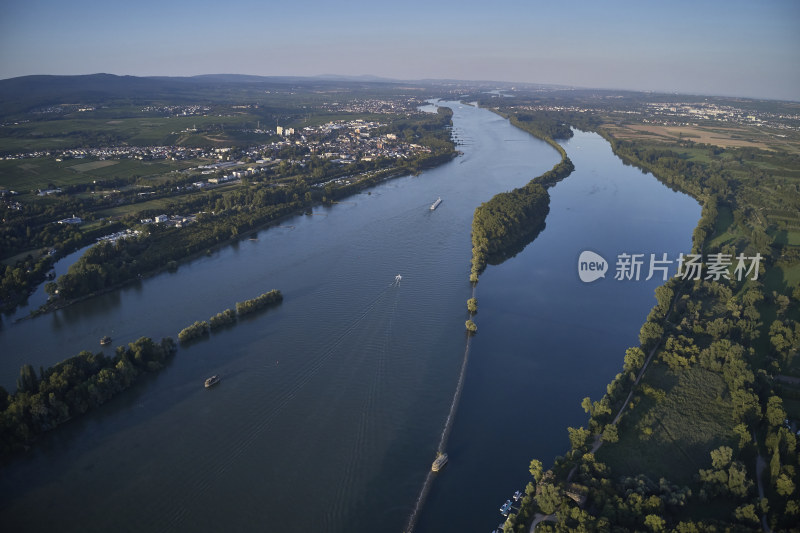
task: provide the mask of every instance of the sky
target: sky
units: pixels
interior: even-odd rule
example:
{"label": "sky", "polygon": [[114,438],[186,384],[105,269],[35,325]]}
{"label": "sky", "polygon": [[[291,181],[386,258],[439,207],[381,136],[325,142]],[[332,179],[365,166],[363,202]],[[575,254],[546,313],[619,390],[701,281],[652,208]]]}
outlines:
{"label": "sky", "polygon": [[0,79],[35,74],[88,74],[100,72],[141,76],[183,76],[222,73],[274,76],[367,75],[410,80],[427,78],[498,81],[792,100],[800,101],[800,2],[793,0],[703,1],[606,0],[577,1],[500,0],[495,2],[464,0],[351,1],[267,0],[190,1],[4,0],[0,6]]}

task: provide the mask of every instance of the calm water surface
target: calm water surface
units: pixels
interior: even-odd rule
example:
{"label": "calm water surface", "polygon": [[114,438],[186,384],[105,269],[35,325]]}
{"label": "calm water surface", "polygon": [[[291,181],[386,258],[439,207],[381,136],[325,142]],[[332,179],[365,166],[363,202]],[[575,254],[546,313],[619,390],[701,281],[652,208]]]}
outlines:
{"label": "calm water surface", "polygon": [[[3,325],[0,335],[0,384],[12,390],[21,364],[50,365],[85,349],[98,351],[100,336],[111,335],[115,346],[142,337],[176,336],[181,328],[276,287],[283,292],[285,303],[189,347],[182,347],[169,367],[100,409],[42,438],[31,452],[4,469],[0,477],[0,519],[8,531],[401,531],[429,468],[450,404],[464,352],[472,212],[494,194],[523,184],[559,161],[557,152],[487,111],[453,103],[456,134],[465,155],[419,176],[395,179],[329,208],[316,207],[313,216],[302,215],[171,272],[32,320]],[[496,394],[501,385],[483,381],[493,358],[516,348],[502,345],[508,331],[491,332],[492,324],[501,321],[503,291],[491,289],[492,268],[481,283],[481,329],[452,442],[455,451],[452,463],[434,486],[430,505],[438,509],[460,508],[471,525],[494,516],[495,500],[480,498],[480,507],[466,507],[446,483],[475,466],[458,449],[473,449],[484,457],[481,476],[496,477],[501,456],[512,476],[495,484],[510,490],[526,467],[505,453],[502,439],[479,426],[470,438],[476,394]],[[505,367],[506,376],[529,371],[533,354],[528,348],[517,353],[518,368]],[[529,408],[520,398],[503,408],[521,415]],[[214,373],[223,377],[217,388],[205,390],[202,381]],[[562,322],[569,319],[550,308],[535,313]],[[438,530],[438,519],[433,514],[419,529]],[[507,426],[503,437],[521,437],[516,426]],[[444,203],[434,212],[427,208],[440,195]],[[595,388],[607,381],[607,375],[595,376]],[[555,449],[560,449],[562,433],[554,433]],[[397,273],[404,276],[399,286],[391,286]],[[481,478],[472,478],[469,486],[483,486]],[[629,323],[617,329],[630,334]],[[525,457],[537,451],[527,446]]]}
{"label": "calm water surface", "polygon": [[[700,206],[688,196],[670,190],[650,175],[622,164],[613,154],[609,144],[596,134],[578,132],[564,145],[577,170],[551,190],[551,202],[545,230],[522,253],[498,266],[488,266],[477,287],[478,313],[475,319],[480,331],[473,341],[464,390],[448,447],[450,463],[434,484],[418,523],[417,532],[454,531],[489,531],[504,520],[497,509],[518,490],[523,490],[530,478],[528,467],[531,458],[539,458],[546,466],[569,449],[567,426],[578,427],[587,423],[587,416],[579,404],[586,395],[598,400],[605,392],[605,387],[621,369],[625,348],[638,345],[638,330],[655,302],[654,289],[664,281],[648,280],[646,266],[640,281],[614,281],[617,254],[645,253],[648,265],[650,252],[674,260],[680,251],[690,252],[692,232],[700,215]],[[600,254],[612,265],[605,278],[585,285],[576,274],[579,252],[588,249]]]}

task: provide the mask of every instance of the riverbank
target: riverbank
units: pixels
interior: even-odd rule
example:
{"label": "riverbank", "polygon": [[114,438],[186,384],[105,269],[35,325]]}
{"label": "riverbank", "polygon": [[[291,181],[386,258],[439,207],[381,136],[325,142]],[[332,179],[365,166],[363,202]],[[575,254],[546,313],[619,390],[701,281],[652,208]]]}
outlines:
{"label": "riverbank", "polygon": [[[10,466],[0,480],[0,512],[14,530],[46,529],[47,517],[58,516],[65,532],[113,528],[126,523],[148,530],[167,523],[178,529],[249,529],[259,523],[273,530],[342,531],[402,530],[433,459],[452,401],[465,351],[464,306],[472,291],[464,276],[470,251],[469,227],[476,204],[492,195],[529,182],[529,174],[545,172],[559,159],[551,148],[484,111],[455,106],[454,133],[478,144],[459,146],[465,156],[415,177],[410,175],[387,181],[341,204],[313,210],[326,216],[298,216],[237,245],[132,286],[0,331],[6,369],[2,383],[14,383],[24,362],[47,367],[108,335],[121,345],[146,332],[155,338],[172,335],[194,320],[204,320],[236,302],[278,286],[286,298],[280,308],[263,318],[239,320],[235,328],[224,328],[172,360],[168,368],[110,404],[46,436],[25,459]],[[456,439],[476,358],[475,343],[489,333],[483,330],[473,338],[469,365],[447,450],[454,468],[444,470],[432,489],[429,509],[435,509],[438,490],[467,466]],[[291,503],[305,499],[315,502],[315,513],[296,514]],[[208,391],[200,384],[211,375],[223,376],[221,386]],[[31,511],[43,501],[55,502],[47,516]],[[151,509],[145,516],[124,503],[135,500]],[[444,203],[432,213],[428,207],[441,195]],[[482,431],[473,441],[486,442],[494,437]],[[391,286],[397,274],[403,274],[399,286]],[[89,509],[78,502],[95,501]]]}
{"label": "riverbank", "polygon": [[[475,209],[472,225],[472,253],[470,281],[476,284],[487,263],[498,264],[515,255],[536,238],[539,233],[544,227],[549,208],[550,197],[547,191],[572,173],[574,166],[563,147],[558,144],[546,131],[549,124],[536,122],[535,117],[523,123],[515,114],[503,114],[495,109],[496,113],[510,120],[511,124],[554,147],[560,154],[562,160],[549,171],[532,179],[528,184],[508,192],[499,193]],[[567,130],[571,137],[572,132]]]}
{"label": "riverbank", "polygon": [[[652,307],[656,279],[625,282],[613,280],[614,256],[621,250],[632,252],[667,252],[671,258],[686,250],[700,210],[692,199],[674,193],[654,179],[646,179],[639,170],[622,164],[602,137],[576,129],[573,138],[562,143],[576,169],[568,177],[549,190],[550,206],[545,229],[513,259],[486,268],[480,279],[480,311],[475,320],[480,330],[473,340],[470,366],[448,450],[454,468],[435,482],[419,521],[419,531],[493,529],[503,518],[496,509],[517,490],[524,492],[530,476],[527,470],[532,457],[558,457],[570,444],[564,427],[585,425],[586,414],[581,407],[581,398],[602,396],[610,377],[618,374],[625,348],[635,343],[641,320]],[[577,260],[581,250],[592,249],[610,261],[611,274],[591,284],[581,282],[577,273]]]}
{"label": "riverbank", "polygon": [[[29,314],[14,321],[14,323],[68,307],[72,305],[119,289],[169,270],[175,269],[184,264],[240,241],[242,237],[237,234],[226,239],[202,246],[201,249],[177,259],[172,259],[159,266],[95,291],[80,296],[76,298],[51,300]],[[368,188],[392,179],[412,174],[418,174],[423,171],[447,163],[461,153],[453,148],[451,151],[426,157],[414,162],[413,168],[397,167],[375,171],[353,183],[338,186],[333,189],[336,199],[348,198]],[[326,202],[320,201],[309,204],[293,202],[278,210],[274,218],[262,224],[246,229],[245,233],[262,231],[278,225],[289,218],[306,213],[309,208],[331,204],[332,198]]]}

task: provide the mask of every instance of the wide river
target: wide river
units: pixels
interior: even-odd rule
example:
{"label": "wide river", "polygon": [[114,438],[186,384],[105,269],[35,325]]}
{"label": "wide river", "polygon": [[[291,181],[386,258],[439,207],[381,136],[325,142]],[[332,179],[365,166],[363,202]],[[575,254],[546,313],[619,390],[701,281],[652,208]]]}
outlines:
{"label": "wide river", "polygon": [[[464,355],[472,212],[478,204],[551,168],[559,159],[557,152],[488,111],[449,102],[454,111],[454,131],[464,155],[434,170],[386,182],[330,208],[319,207],[171,272],[32,320],[3,324],[0,333],[0,385],[13,391],[20,364],[49,365],[84,350],[99,350],[98,338],[110,334],[115,346],[142,337],[176,336],[181,328],[276,287],[284,293],[284,304],[180,350],[170,365],[103,407],[58,429],[0,471],[0,521],[8,531],[318,531],[342,532],[403,531],[429,469],[455,392]],[[435,478],[415,531],[488,531],[502,520],[496,508],[527,482],[527,464],[535,456],[547,463],[568,448],[566,427],[586,423],[579,401],[587,394],[597,399],[621,366],[624,348],[636,344],[637,332],[652,304],[656,281],[615,281],[613,267],[619,252],[670,254],[686,251],[701,208],[696,203],[617,159],[600,136],[578,132],[565,146],[577,170],[551,191],[551,210],[544,232],[518,256],[485,271],[477,288],[479,310],[462,397],[448,445],[450,464]],[[585,248],[603,255],[612,265],[606,278],[587,285],[578,280],[577,258]],[[202,381],[213,373],[223,377],[219,385],[206,391]],[[444,202],[433,212],[427,207],[440,196]]]}

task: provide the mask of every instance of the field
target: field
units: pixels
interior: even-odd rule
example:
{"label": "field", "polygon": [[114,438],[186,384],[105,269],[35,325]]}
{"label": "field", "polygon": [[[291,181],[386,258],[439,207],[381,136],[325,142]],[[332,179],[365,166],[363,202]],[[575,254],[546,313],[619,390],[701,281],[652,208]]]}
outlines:
{"label": "field", "polygon": [[[131,117],[108,120],[104,118],[95,120],[91,115],[77,117],[70,115],[53,119],[8,124],[0,127],[0,152],[9,153],[29,152],[39,150],[56,150],[82,146],[89,144],[94,147],[127,144],[133,146],[179,145],[194,146],[205,146],[235,141],[235,130],[256,128],[261,117],[246,113],[226,113],[221,114],[171,117]],[[190,132],[195,129],[205,133],[196,136]],[[192,143],[199,138],[202,142]],[[213,131],[213,137],[207,133]]]}
{"label": "field", "polygon": [[71,166],[69,169],[78,172],[85,172],[99,169],[118,164],[119,161],[100,160],[87,163],[84,163]]}
{"label": "field", "polygon": [[726,386],[721,377],[698,366],[694,366],[676,373],[670,370],[663,363],[653,365],[648,371],[643,382],[653,388],[665,391],[663,397],[655,398],[649,395],[639,394],[639,404],[620,421],[619,443],[605,444],[597,451],[598,460],[608,464],[616,476],[635,476],[643,472],[656,481],[660,476],[680,485],[689,485],[700,468],[710,468],[708,451],[723,445],[731,445],[733,437],[732,431],[730,398],[723,398]]}
{"label": "field", "polygon": [[707,126],[673,126],[630,124],[623,125],[605,124],[604,128],[608,129],[614,137],[626,140],[635,140],[673,143],[677,141],[685,140],[727,148],[738,147],[750,147],[768,150],[779,150],[791,153],[800,153],[800,137],[795,133],[783,130],[770,130],[753,126],[723,126],[719,125]]}
{"label": "field", "polygon": [[172,171],[195,167],[205,163],[199,160],[189,161],[170,161],[166,160],[150,161],[143,161],[135,159],[109,160],[94,160],[78,163],[74,160],[56,161],[52,158],[35,158],[31,159],[0,161],[0,188],[15,190],[21,194],[46,188],[50,185],[58,187],[90,183],[95,179],[142,177],[156,177]]}

